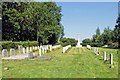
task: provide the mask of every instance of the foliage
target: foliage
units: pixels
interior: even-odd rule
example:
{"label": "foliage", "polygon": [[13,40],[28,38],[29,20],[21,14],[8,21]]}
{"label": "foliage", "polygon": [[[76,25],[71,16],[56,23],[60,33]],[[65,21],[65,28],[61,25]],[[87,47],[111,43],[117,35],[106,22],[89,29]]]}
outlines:
{"label": "foliage", "polygon": [[101,35],[99,27],[96,29],[96,33],[97,34],[93,35],[93,42],[95,42],[99,43],[100,41],[100,35]]}
{"label": "foliage", "polygon": [[[85,46],[88,45],[92,46],[93,47],[100,47],[104,44],[100,43],[100,41],[98,41],[97,35],[96,36],[95,34],[96,38],[94,38],[94,40],[87,38],[82,41],[81,45]],[[100,36],[99,34],[99,38],[100,40]],[[95,32],[97,33],[97,31]],[[94,43],[94,41],[95,41],[95,42]]]}
{"label": "foliage", "polygon": [[120,13],[116,22],[118,24],[115,25],[114,32],[114,36],[115,42],[118,42],[118,48],[120,48]]}
{"label": "foliage", "polygon": [[72,46],[76,46],[77,42],[78,41],[72,38],[61,38],[60,40],[60,44],[63,46],[71,45]]}
{"label": "foliage", "polygon": [[64,35],[64,29],[61,23],[60,23],[62,15],[61,12],[61,7],[57,6],[55,2],[41,2],[43,3],[37,2],[30,2],[32,3],[24,2],[19,2],[21,3],[13,2],[3,2],[2,9],[3,7],[2,15],[3,13],[2,26],[3,24],[2,31],[3,33],[4,31],[2,38],[4,40],[21,41],[26,41],[28,40],[33,41],[34,40],[38,41],[39,36],[41,39],[41,44],[55,44],[58,40],[60,38]]}
{"label": "foliage", "polygon": [[[116,24],[114,29],[112,31],[109,27],[109,26],[106,28],[104,30],[101,34],[100,31],[99,26],[96,30],[96,34],[93,35],[92,39],[88,39],[87,38],[82,41],[83,42],[82,45],[85,46],[88,44],[90,44],[92,46],[100,46],[98,47],[105,45],[111,46],[112,48],[116,48],[120,47],[119,43],[120,45],[120,14],[116,22],[118,24]],[[92,40],[92,43],[91,41]]]}
{"label": "foliage", "polygon": [[100,47],[104,45],[100,43],[90,42],[92,43],[81,43],[82,46],[85,46],[90,45],[92,47]]}
{"label": "foliage", "polygon": [[114,43],[112,43],[112,47],[114,48],[118,48],[118,42]]}
{"label": "foliage", "polygon": [[15,42],[11,41],[1,41],[0,44],[2,44],[2,48],[5,49],[15,48],[16,50],[18,47],[18,45],[22,45],[24,47],[33,46],[37,46],[38,44],[38,42],[36,41],[23,41],[21,42],[22,41],[18,42],[13,41]]}
{"label": "foliage", "polygon": [[102,36],[103,44],[107,44],[112,41],[113,35],[113,34],[112,30],[108,27],[109,28],[105,28],[103,34],[102,32]]}
{"label": "foliage", "polygon": [[92,40],[88,38],[87,38],[83,40],[82,43],[86,43],[87,44],[92,43]]}

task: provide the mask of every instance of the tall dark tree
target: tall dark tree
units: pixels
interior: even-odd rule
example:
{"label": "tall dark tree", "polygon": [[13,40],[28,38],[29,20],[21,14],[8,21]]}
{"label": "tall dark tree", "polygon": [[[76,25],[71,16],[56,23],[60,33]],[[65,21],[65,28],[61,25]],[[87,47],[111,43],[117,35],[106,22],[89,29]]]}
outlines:
{"label": "tall dark tree", "polygon": [[117,42],[118,42],[118,48],[120,48],[120,13],[116,22],[118,24],[115,25],[114,32],[114,41]]}
{"label": "tall dark tree", "polygon": [[108,27],[106,28],[105,28],[103,33],[102,34],[102,39],[104,44],[107,44],[112,43],[113,34],[112,30]]}
{"label": "tall dark tree", "polygon": [[30,3],[26,2],[19,2],[21,3],[13,2],[4,2],[2,8],[3,6],[3,25],[2,23],[3,31],[3,40],[21,41],[32,40],[38,41],[38,38],[42,45],[43,44],[55,44],[58,40],[58,39],[64,35],[64,29],[60,22],[61,20],[62,15],[61,12],[61,7],[57,6],[56,3],[52,2],[41,2],[43,3],[33,2]]}
{"label": "tall dark tree", "polygon": [[101,42],[100,37],[101,33],[100,32],[99,26],[98,28],[97,26],[96,33],[97,34],[93,35],[93,42],[94,42],[98,43]]}

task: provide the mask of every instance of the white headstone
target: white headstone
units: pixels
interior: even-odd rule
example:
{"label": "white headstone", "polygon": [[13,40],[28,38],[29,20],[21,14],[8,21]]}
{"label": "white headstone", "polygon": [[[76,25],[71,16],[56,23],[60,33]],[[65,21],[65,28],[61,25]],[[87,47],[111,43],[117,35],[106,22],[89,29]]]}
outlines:
{"label": "white headstone", "polygon": [[38,49],[41,47],[37,46],[37,50]]}
{"label": "white headstone", "polygon": [[8,57],[8,53],[7,49],[3,49],[2,52],[2,57]]}
{"label": "white headstone", "polygon": [[18,48],[19,54],[23,54],[23,49],[22,45],[18,45]]}
{"label": "white headstone", "polygon": [[95,55],[99,55],[98,52],[98,48],[95,47],[94,50]]}
{"label": "white headstone", "polygon": [[42,46],[42,52],[44,55],[44,48]]}
{"label": "white headstone", "polygon": [[29,53],[29,47],[26,47],[26,53]]}
{"label": "white headstone", "polygon": [[49,45],[49,48],[51,52],[52,50],[52,45]]}
{"label": "white headstone", "polygon": [[114,55],[110,54],[110,63],[112,66],[113,62],[113,56]]}
{"label": "white headstone", "polygon": [[47,48],[45,46],[44,51],[45,49],[44,53],[47,53]]}
{"label": "white headstone", "polygon": [[48,44],[46,50],[47,48],[47,52],[49,48]]}
{"label": "white headstone", "polygon": [[0,53],[2,53],[2,45],[0,43]]}
{"label": "white headstone", "polygon": [[23,54],[25,54],[25,48],[23,46]]}
{"label": "white headstone", "polygon": [[39,48],[39,56],[41,56],[41,48]]}
{"label": "white headstone", "polygon": [[39,47],[35,46],[35,50],[39,49],[37,48]]}
{"label": "white headstone", "polygon": [[89,45],[87,45],[87,49],[89,49],[90,51],[91,47],[90,45]]}
{"label": "white headstone", "polygon": [[63,48],[63,53],[65,53],[71,46],[72,45],[68,45],[64,47]]}
{"label": "white headstone", "polygon": [[34,45],[33,47],[33,51],[35,49]]}
{"label": "white headstone", "polygon": [[65,53],[65,47],[63,47],[63,53]]}
{"label": "white headstone", "polygon": [[32,52],[32,47],[30,47],[30,52]]}
{"label": "white headstone", "polygon": [[107,59],[106,56],[106,52],[104,50],[104,61],[108,60]]}
{"label": "white headstone", "polygon": [[96,47],[94,47],[94,52],[96,55]]}
{"label": "white headstone", "polygon": [[10,49],[10,56],[15,56],[15,49]]}

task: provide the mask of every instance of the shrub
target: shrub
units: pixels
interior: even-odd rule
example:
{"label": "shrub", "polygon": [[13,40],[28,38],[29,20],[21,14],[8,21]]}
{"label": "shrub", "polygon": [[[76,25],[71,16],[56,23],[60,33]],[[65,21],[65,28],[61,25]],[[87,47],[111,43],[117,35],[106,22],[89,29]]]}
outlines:
{"label": "shrub", "polygon": [[18,42],[10,41],[1,41],[0,44],[1,44],[3,49],[8,49],[13,48],[17,49],[18,47],[18,45],[22,45],[24,47],[30,46],[34,46],[38,45],[38,42],[36,41],[22,41]]}
{"label": "shrub", "polygon": [[117,43],[112,43],[112,48],[118,48],[118,43],[116,42]]}
{"label": "shrub", "polygon": [[101,47],[103,45],[100,43],[81,43],[82,46],[91,45],[89,46],[96,47]]}
{"label": "shrub", "polygon": [[60,43],[63,47],[68,45],[75,46],[76,46],[77,42],[78,41],[73,38],[61,38],[60,41]]}

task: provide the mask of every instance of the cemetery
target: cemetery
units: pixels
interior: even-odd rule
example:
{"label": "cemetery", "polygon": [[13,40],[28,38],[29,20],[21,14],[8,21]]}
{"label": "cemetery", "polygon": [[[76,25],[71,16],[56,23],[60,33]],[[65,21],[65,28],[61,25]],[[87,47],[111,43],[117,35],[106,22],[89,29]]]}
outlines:
{"label": "cemetery", "polygon": [[[12,48],[8,50],[9,49],[2,49],[1,53],[2,59],[2,74],[4,78],[10,78],[12,75],[12,78],[23,78],[27,77],[38,78],[73,78],[71,77],[80,78],[88,78],[86,77],[93,78],[113,78],[117,78],[118,72],[118,57],[117,49],[113,49],[98,47],[92,47],[89,45],[83,46],[78,47],[79,40],[78,38],[77,46],[74,47],[70,45],[63,47],[60,45],[45,45],[37,46],[23,47],[22,45],[18,45],[18,49],[14,49]],[[34,76],[34,73],[38,73],[36,74]],[[105,74],[100,74],[103,73]],[[19,69],[20,68],[22,69]]]}
{"label": "cemetery", "polygon": [[[63,54],[62,50],[64,49],[62,47],[58,48],[58,49],[46,52],[47,53],[42,52],[42,48],[39,52],[39,50],[36,51],[37,55],[38,53],[37,57],[38,58],[32,57],[36,55],[31,52],[29,52],[27,56],[26,52],[25,54],[18,54],[19,57],[11,55],[8,57],[2,56],[2,62],[3,66],[2,67],[3,71],[2,73],[4,78],[11,78],[9,77],[16,78],[23,78],[27,77],[40,78],[38,77],[47,78],[53,78],[51,77],[58,78],[71,78],[69,77],[84,78],[88,77],[91,78],[103,78],[107,77],[112,78],[116,78],[118,74],[118,61],[117,63],[118,57],[117,50],[102,48],[100,48],[98,49],[100,54],[98,55],[95,54],[98,52],[94,52],[94,50],[93,46],[91,50],[87,49],[87,47],[78,48],[74,47],[70,48],[71,49],[67,52]],[[6,49],[1,52],[5,53],[6,53]],[[15,51],[13,49],[13,53],[11,49],[12,55]],[[29,58],[29,60],[24,58],[27,57]],[[7,70],[5,69],[8,68]],[[35,75],[33,74],[36,73]],[[103,73],[105,74],[100,74]],[[7,55],[9,55],[8,53]]]}
{"label": "cemetery", "polygon": [[[74,78],[116,78],[120,75],[118,63],[119,49],[120,46],[118,40],[119,42],[120,38],[119,32],[120,32],[119,26],[120,20],[120,15],[118,18],[114,28],[112,30],[108,27],[101,31],[99,27],[94,26],[93,28],[94,29],[88,28],[91,23],[90,22],[88,26],[85,30],[84,27],[91,19],[84,19],[80,21],[87,20],[89,21],[83,21],[87,23],[80,22],[75,21],[74,25],[70,25],[74,23],[74,19],[69,19],[65,20],[68,27],[64,26],[61,22],[63,15],[62,10],[62,8],[64,12],[65,10],[60,6],[61,4],[54,2],[48,2],[50,3],[45,2],[41,3],[31,2],[3,2],[2,6],[0,5],[3,8],[2,17],[0,20],[2,19],[2,41],[0,41],[0,55],[1,59],[0,64],[0,72],[1,70],[0,78],[8,79],[19,78]],[[82,15],[81,17],[75,15],[71,18],[76,18],[81,19]],[[64,4],[70,4],[74,5],[78,3],[61,3]],[[74,12],[74,11],[70,12],[70,14],[73,12],[79,14],[76,12],[81,10],[74,9],[78,11]],[[89,34],[89,29],[94,30],[94,34],[91,30]],[[66,32],[68,32],[70,36],[66,35]],[[96,22],[93,21],[93,26]],[[69,20],[72,20],[73,22],[69,22]],[[74,6],[76,8],[80,6]],[[84,26],[80,24],[84,23]],[[68,8],[73,8],[71,7],[67,7]],[[65,7],[67,6],[61,5]],[[91,38],[89,37],[87,36],[91,36]],[[99,22],[103,20],[98,21]],[[83,4],[84,5],[87,3]]]}

